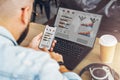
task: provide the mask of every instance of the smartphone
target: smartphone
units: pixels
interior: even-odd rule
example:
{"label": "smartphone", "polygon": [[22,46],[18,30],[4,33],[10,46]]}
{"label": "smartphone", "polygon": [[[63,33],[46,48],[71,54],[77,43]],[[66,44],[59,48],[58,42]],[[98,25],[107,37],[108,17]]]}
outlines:
{"label": "smartphone", "polygon": [[56,27],[52,27],[48,25],[46,25],[42,38],[40,43],[39,48],[44,48],[45,47],[49,50],[51,46],[52,42],[54,39],[55,34],[56,30]]}

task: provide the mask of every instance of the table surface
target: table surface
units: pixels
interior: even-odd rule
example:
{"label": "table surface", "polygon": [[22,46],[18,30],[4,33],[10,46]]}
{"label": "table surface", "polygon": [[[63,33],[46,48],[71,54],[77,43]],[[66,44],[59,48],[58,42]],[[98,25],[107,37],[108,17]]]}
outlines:
{"label": "table surface", "polygon": [[[96,41],[94,47],[90,53],[79,63],[77,67],[73,70],[74,72],[79,74],[79,73],[81,70],[82,69],[89,64],[94,63],[102,63],[99,56],[101,55],[99,55],[100,53],[100,47],[98,42],[99,40],[99,38],[96,38]],[[43,32],[44,28],[44,25],[34,23],[30,23],[30,29],[27,36],[23,42],[20,44],[23,46],[27,46],[30,41],[31,41],[33,37],[42,32]],[[109,64],[106,65],[108,65],[113,69],[119,74],[120,74],[120,67],[119,69],[120,65],[120,49],[119,51],[120,47],[120,43],[118,43],[117,46],[113,62]],[[87,79],[88,77],[84,75],[82,76],[83,80],[89,80]]]}

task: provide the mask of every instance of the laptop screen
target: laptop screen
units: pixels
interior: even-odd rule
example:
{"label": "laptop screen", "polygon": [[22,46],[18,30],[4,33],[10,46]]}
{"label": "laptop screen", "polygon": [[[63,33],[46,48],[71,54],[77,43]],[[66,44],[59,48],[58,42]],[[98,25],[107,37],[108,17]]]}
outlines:
{"label": "laptop screen", "polygon": [[74,10],[63,8],[59,8],[58,12],[54,26],[57,27],[57,28],[56,32],[55,37],[61,38],[67,40],[80,44],[90,47],[93,47],[94,42],[97,34],[98,30],[101,20],[102,16],[97,14],[83,12],[81,11]]}

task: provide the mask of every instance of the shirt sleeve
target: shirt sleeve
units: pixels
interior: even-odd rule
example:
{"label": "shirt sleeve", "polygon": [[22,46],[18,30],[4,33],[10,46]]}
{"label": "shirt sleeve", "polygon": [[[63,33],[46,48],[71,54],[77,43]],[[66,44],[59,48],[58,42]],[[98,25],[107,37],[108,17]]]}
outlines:
{"label": "shirt sleeve", "polygon": [[2,53],[3,54],[0,54],[1,58],[0,56],[0,71],[3,70],[1,71],[8,73],[6,74],[10,73],[11,77],[6,75],[5,73],[6,76],[3,77],[13,78],[21,80],[81,80],[79,76],[75,73],[71,72],[67,72],[62,74],[59,70],[59,66],[55,60],[51,59],[50,55],[47,53],[40,51],[35,51],[31,49],[24,48],[19,46],[18,47],[12,46],[8,47],[4,47],[3,50],[1,47]]}
{"label": "shirt sleeve", "polygon": [[68,80],[82,80],[76,73],[72,72],[66,72],[62,74],[67,77]]}

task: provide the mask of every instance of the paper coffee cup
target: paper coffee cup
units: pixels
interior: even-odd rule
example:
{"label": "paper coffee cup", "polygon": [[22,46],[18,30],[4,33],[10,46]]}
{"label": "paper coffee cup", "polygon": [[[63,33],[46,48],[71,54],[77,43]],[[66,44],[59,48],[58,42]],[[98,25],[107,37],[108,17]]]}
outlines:
{"label": "paper coffee cup", "polygon": [[114,56],[117,42],[117,39],[112,35],[107,34],[109,35],[104,35],[100,37],[99,41],[100,47],[100,57],[102,61],[102,62],[107,63],[112,63]]}

